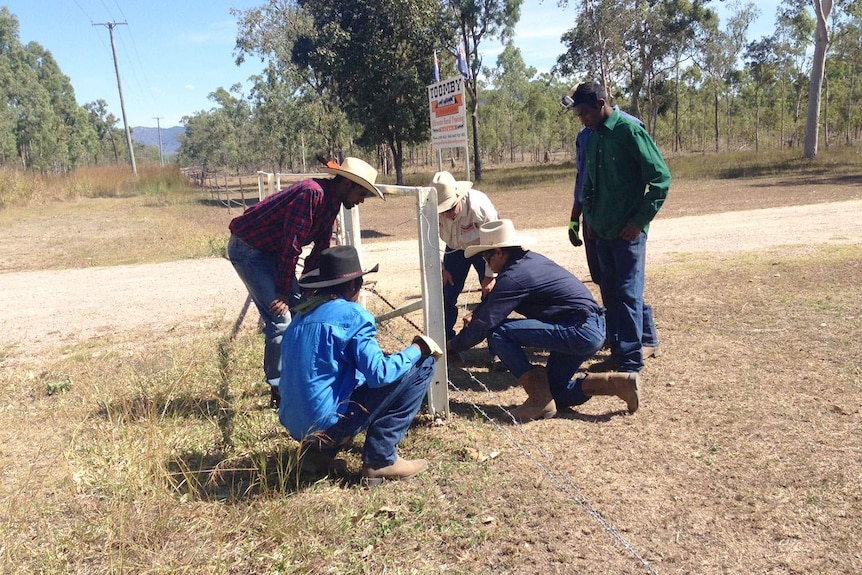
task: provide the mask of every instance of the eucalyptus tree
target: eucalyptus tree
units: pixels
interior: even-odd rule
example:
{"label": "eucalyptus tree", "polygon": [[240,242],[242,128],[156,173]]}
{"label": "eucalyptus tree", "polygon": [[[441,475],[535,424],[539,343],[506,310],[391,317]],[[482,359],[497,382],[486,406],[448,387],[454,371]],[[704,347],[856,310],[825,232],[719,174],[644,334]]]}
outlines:
{"label": "eucalyptus tree", "polygon": [[835,103],[836,115],[842,122],[845,142],[849,144],[862,133],[862,82],[859,77],[862,73],[862,1],[856,1],[853,6],[848,6],[846,12],[848,17],[841,25],[841,33],[836,35],[832,50],[832,55],[829,66],[837,69],[828,76],[834,76],[837,81],[843,83],[843,88],[841,92],[841,101]]}
{"label": "eucalyptus tree", "polygon": [[[779,59],[778,79],[781,91],[779,98],[781,106],[780,113],[780,138],[781,146],[794,145],[802,139],[803,132],[799,125],[809,70],[811,65],[808,47],[814,38],[815,21],[806,8],[806,3],[810,0],[785,0],[776,10],[776,27],[775,36],[777,43],[776,53]],[[789,106],[792,120],[790,128],[791,135],[788,139],[786,124],[787,114],[785,106]],[[788,101],[792,95],[792,101]]]}
{"label": "eucalyptus tree", "polygon": [[65,172],[96,154],[97,147],[96,132],[88,121],[87,111],[77,104],[74,90],[68,77],[63,74],[51,53],[35,42],[31,42],[26,46],[31,65],[36,74],[36,79],[41,89],[47,92],[51,111],[53,130],[53,147],[49,161],[54,172]]}
{"label": "eucalyptus tree", "polygon": [[[448,8],[449,16],[455,20],[458,29],[457,40],[463,45],[469,71],[464,83],[469,96],[473,146],[473,179],[479,182],[482,178],[482,161],[479,134],[479,101],[480,73],[483,69],[480,47],[485,40],[499,40],[505,44],[514,37],[514,28],[520,18],[520,10],[523,0],[442,0],[443,5]],[[452,54],[458,56],[457,47]]]}
{"label": "eucalyptus tree", "polygon": [[706,87],[712,95],[713,102],[714,142],[715,151],[719,151],[720,141],[720,107],[722,99],[728,92],[728,88],[736,70],[739,57],[745,46],[746,33],[752,21],[756,18],[758,11],[752,2],[743,5],[736,1],[732,6],[732,12],[724,29],[719,28],[718,22],[712,22],[702,30],[702,35],[700,39],[701,51],[695,57],[696,65],[704,72]]}
{"label": "eucalyptus tree", "polygon": [[[279,106],[291,106],[291,111],[284,110],[292,119],[303,118],[299,125],[282,120],[272,125],[279,132],[271,136],[285,143],[297,139],[306,142],[306,156],[300,160],[302,164],[309,157],[323,155],[329,158],[342,157],[350,144],[349,123],[333,76],[327,72],[326,61],[317,65],[309,61],[295,58],[295,54],[300,56],[315,41],[318,33],[311,13],[297,0],[272,0],[260,6],[243,11],[232,9],[231,13],[238,18],[238,33],[235,50],[235,58],[238,66],[248,58],[256,57],[267,64],[262,84],[257,84],[253,96],[256,100],[256,106],[265,106],[258,112],[272,120],[279,112]],[[330,58],[335,59],[338,55],[332,54]],[[270,95],[275,101],[267,101]]]}
{"label": "eucalyptus tree", "polygon": [[561,38],[567,52],[558,58],[557,69],[567,75],[584,75],[597,79],[612,93],[618,93],[624,89],[629,93],[628,107],[630,112],[645,119],[651,131],[655,128],[657,110],[651,105],[644,115],[642,101],[653,102],[653,87],[679,64],[681,54],[692,48],[698,29],[709,24],[716,16],[707,8],[708,0],[584,0],[577,11],[575,25]]}
{"label": "eucalyptus tree", "polygon": [[528,111],[530,80],[536,75],[536,69],[526,65],[521,55],[520,50],[509,41],[497,59],[496,67],[488,72],[489,80],[493,83],[497,97],[494,104],[501,107],[504,112],[506,136],[505,140],[509,151],[509,161],[516,162],[515,149],[524,149],[524,140],[529,134],[527,129],[531,119]]}
{"label": "eucalyptus tree", "polygon": [[4,6],[0,10],[0,99],[4,108],[0,120],[4,134],[0,139],[4,159],[12,158],[13,150],[22,167],[35,169],[47,173],[65,173],[86,158],[95,141],[95,133],[89,128],[85,111],[77,105],[70,81],[60,70],[51,53],[34,41],[24,46],[19,41],[19,26],[17,18]]}
{"label": "eucalyptus tree", "polygon": [[94,157],[94,163],[99,164],[102,156],[109,152],[112,154],[114,163],[120,163],[120,155],[116,140],[123,138],[121,131],[116,127],[119,121],[119,119],[107,111],[107,103],[103,98],[96,101],[84,104],[84,108],[88,115],[89,124],[93,127],[99,145]]}
{"label": "eucalyptus tree", "polygon": [[240,84],[233,85],[230,92],[221,87],[210,94],[208,98],[216,104],[212,109],[187,116],[181,120],[186,131],[180,138],[180,147],[178,154],[181,162],[188,163],[201,164],[203,171],[210,171],[222,168],[228,168],[234,171],[249,168],[247,148],[250,141],[248,134],[251,116],[251,110],[244,98],[231,95],[240,92]]}
{"label": "eucalyptus tree", "polygon": [[[808,106],[803,157],[809,159],[816,155],[818,147],[822,96],[828,52],[834,40],[845,35],[855,35],[862,13],[862,5],[859,0],[811,0],[813,6],[816,24],[815,28],[813,53],[808,94]],[[830,27],[830,18],[833,23]]]}
{"label": "eucalyptus tree", "polygon": [[776,52],[777,43],[774,37],[769,36],[751,42],[746,46],[745,53],[747,71],[751,78],[754,90],[755,110],[755,150],[759,150],[760,138],[761,100],[762,93],[775,82],[779,65],[779,61]]}
{"label": "eucalyptus tree", "polygon": [[806,118],[806,125],[803,158],[809,159],[815,157],[818,150],[822,89],[829,38],[828,22],[833,8],[833,0],[812,0],[814,8],[816,23],[813,54],[808,93],[808,110]]}
{"label": "eucalyptus tree", "polygon": [[537,161],[545,159],[544,153],[560,149],[568,153],[573,151],[573,144],[576,133],[580,128],[580,122],[574,114],[570,113],[560,106],[560,97],[568,91],[570,86],[551,73],[544,73],[530,81],[527,105],[527,111],[530,123],[530,134],[533,140]]}
{"label": "eucalyptus tree", "polygon": [[[326,105],[333,118],[342,113],[362,130],[357,143],[368,148],[384,144],[392,155],[398,182],[403,182],[403,162],[405,145],[427,141],[430,135],[428,123],[427,85],[432,82],[430,62],[434,49],[448,34],[445,17],[438,4],[411,0],[273,0],[267,6],[242,13],[240,37],[237,44],[238,60],[253,53],[278,63],[279,67],[297,75]],[[344,127],[344,123],[337,120],[332,126]]]}
{"label": "eucalyptus tree", "polygon": [[319,152],[329,149],[329,129],[333,124],[327,121],[325,108],[319,99],[281,79],[281,75],[270,61],[263,74],[252,78],[253,84],[249,98],[252,112],[250,131],[251,147],[258,164],[273,172],[291,171],[304,173],[309,171],[307,160],[311,157],[310,152]]}

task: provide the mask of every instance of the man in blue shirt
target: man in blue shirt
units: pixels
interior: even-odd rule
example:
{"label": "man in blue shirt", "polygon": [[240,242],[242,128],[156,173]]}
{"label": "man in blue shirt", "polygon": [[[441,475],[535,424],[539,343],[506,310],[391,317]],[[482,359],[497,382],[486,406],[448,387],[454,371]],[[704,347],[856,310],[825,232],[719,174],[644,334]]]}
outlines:
{"label": "man in blue shirt", "polygon": [[[554,417],[558,408],[582,404],[595,395],[614,395],[624,400],[630,413],[639,409],[638,373],[593,373],[573,379],[581,364],[600,350],[605,338],[604,309],[596,302],[587,288],[572,274],[543,255],[525,249],[534,239],[516,234],[511,220],[504,219],[484,224],[480,227],[479,245],[467,246],[464,253],[467,258],[480,253],[497,276],[494,288],[465,321],[466,325],[458,335],[447,341],[447,350],[457,352],[469,349],[487,338],[490,349],[518,379],[529,397],[525,403],[512,411],[512,417],[521,422]],[[550,351],[546,367],[531,364],[524,350],[527,346]],[[508,319],[512,311],[520,314],[524,319]]]}
{"label": "man in blue shirt", "polygon": [[306,301],[295,308],[295,314],[282,337],[282,359],[290,368],[281,372],[279,419],[293,438],[302,443],[302,457],[313,463],[329,467],[334,466],[336,453],[358,433],[367,431],[363,452],[362,476],[367,483],[375,484],[387,479],[407,479],[426,469],[429,462],[423,459],[405,460],[397,455],[397,447],[420,408],[434,372],[435,359],[443,353],[437,344],[427,336],[417,336],[412,344],[400,352],[386,356],[376,340],[375,318],[357,302],[365,274],[377,270],[362,271],[356,250],[351,246],[336,246],[321,252],[320,269],[305,275],[299,283],[301,288],[315,291]]}

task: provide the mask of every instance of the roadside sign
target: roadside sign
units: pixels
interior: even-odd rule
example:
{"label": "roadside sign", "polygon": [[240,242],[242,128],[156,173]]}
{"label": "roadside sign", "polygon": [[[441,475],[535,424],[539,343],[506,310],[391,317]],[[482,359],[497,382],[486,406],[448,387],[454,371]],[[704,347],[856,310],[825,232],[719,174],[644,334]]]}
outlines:
{"label": "roadside sign", "polygon": [[432,146],[436,149],[456,147],[466,147],[468,143],[466,121],[466,103],[464,95],[464,78],[459,75],[428,86]]}

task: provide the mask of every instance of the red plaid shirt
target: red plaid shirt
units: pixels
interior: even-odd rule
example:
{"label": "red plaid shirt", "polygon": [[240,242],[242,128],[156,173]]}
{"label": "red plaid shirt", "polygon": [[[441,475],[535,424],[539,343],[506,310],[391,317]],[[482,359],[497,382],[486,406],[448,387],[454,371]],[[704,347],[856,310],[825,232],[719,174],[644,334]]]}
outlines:
{"label": "red plaid shirt", "polygon": [[295,277],[297,262],[304,246],[315,243],[305,262],[305,270],[316,269],[321,251],[329,247],[333,225],[342,204],[334,188],[333,180],[323,179],[308,179],[297,183],[266,198],[232,220],[229,226],[230,231],[249,246],[266,253],[279,255],[276,282],[278,294],[289,294]]}

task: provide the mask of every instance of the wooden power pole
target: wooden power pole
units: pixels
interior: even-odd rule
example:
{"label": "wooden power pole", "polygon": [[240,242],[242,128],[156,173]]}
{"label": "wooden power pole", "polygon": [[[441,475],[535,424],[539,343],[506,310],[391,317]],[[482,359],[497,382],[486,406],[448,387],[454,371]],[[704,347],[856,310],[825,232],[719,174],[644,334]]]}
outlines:
{"label": "wooden power pole", "polygon": [[114,27],[118,25],[127,25],[126,22],[116,23],[118,22],[108,22],[104,23],[94,23],[93,26],[106,26],[109,30],[119,93],[119,95],[127,143],[133,175],[137,178],[137,172],[130,127],[128,124],[123,95],[121,79],[113,31]]}
{"label": "wooden power pole", "polygon": [[162,141],[160,127],[160,120],[163,117],[153,117],[157,122],[158,143],[159,149],[159,154],[160,166],[164,166],[163,154],[162,149]]}

